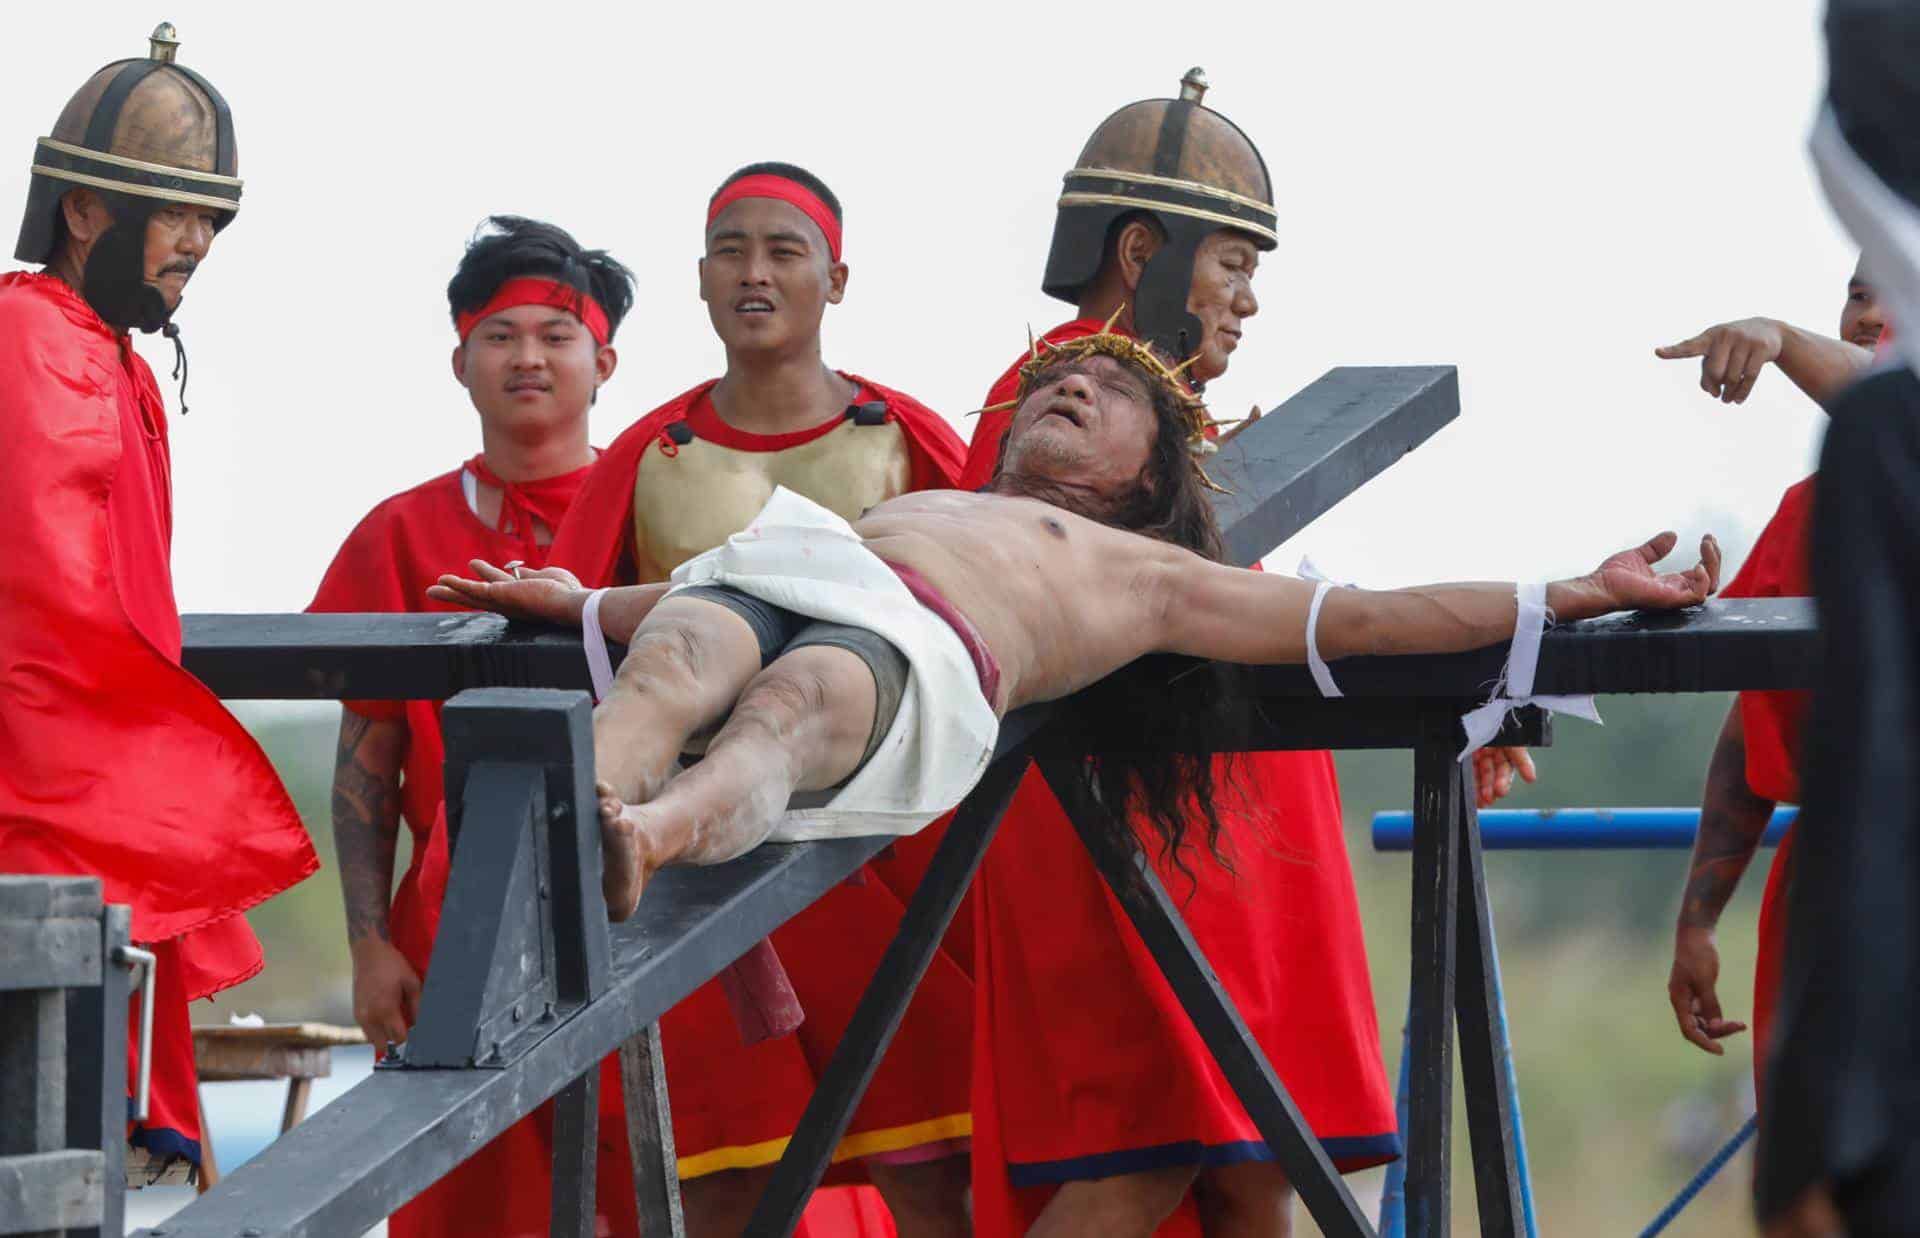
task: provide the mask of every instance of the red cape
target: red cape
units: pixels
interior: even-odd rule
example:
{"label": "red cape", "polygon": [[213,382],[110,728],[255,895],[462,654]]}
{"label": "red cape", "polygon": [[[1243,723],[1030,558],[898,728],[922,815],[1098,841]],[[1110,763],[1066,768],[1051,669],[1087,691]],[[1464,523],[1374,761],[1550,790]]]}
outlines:
{"label": "red cape", "polygon": [[[1736,577],[1721,591],[1724,598],[1811,597],[1808,545],[1815,478],[1810,477],[1789,488]],[[1747,752],[1747,780],[1754,794],[1777,802],[1799,803],[1798,761],[1809,694],[1801,692],[1742,692],[1739,698]]]}
{"label": "red cape", "polygon": [[153,946],[161,960],[156,999],[152,1118],[134,1139],[157,1152],[199,1157],[195,1080],[186,1002],[246,980],[264,964],[259,945],[240,913],[302,879],[318,866],[304,827],[265,755],[210,691],[180,667],[181,630],[170,575],[171,499],[166,414],[159,390],[143,361],[68,286],[49,276],[16,273],[0,277],[0,489],[11,497],[7,552],[0,562],[0,872],[98,876],[107,902],[132,905],[132,939]]}
{"label": "red cape", "polygon": [[[301,880],[318,866],[301,821],[262,751],[212,693],[179,666],[180,630],[170,582],[165,412],[147,366],[65,285],[50,277],[15,274],[0,278],[0,475],[11,498],[7,553],[0,557],[0,666],[0,751],[0,867],[13,872],[90,874],[102,878],[106,901],[132,904],[133,939],[147,943],[175,938],[233,916]],[[114,501],[124,486],[151,483],[157,505],[144,513]],[[236,982],[243,975],[206,976],[192,997]],[[127,457],[123,423],[135,428],[144,459]]]}
{"label": "red cape", "polygon": [[[1747,692],[1738,697],[1747,754],[1747,783],[1754,794],[1777,803],[1798,803],[1802,729],[1810,701],[1808,692]],[[1790,487],[1736,577],[1722,590],[1722,597],[1811,597],[1809,547],[1815,476]],[[1765,1096],[1763,1073],[1781,979],[1787,929],[1787,902],[1795,830],[1789,830],[1777,848],[1763,895],[1759,921],[1752,1025],[1756,1094]]]}
{"label": "red cape", "polygon": [[[1058,1183],[1181,1164],[1225,1165],[1271,1155],[1141,941],[1098,875],[1043,777],[1031,770],[985,858],[975,890],[974,1215],[976,1232],[986,1238],[1026,1233]],[[1352,1170],[1396,1157],[1400,1147],[1384,1066],[1332,759],[1326,752],[1275,752],[1245,755],[1234,770],[1245,801],[1223,801],[1233,873],[1201,854],[1190,857],[1196,881],[1155,864],[1203,951],[1336,1166]],[[1013,413],[984,413],[971,443],[962,485],[986,484]],[[1014,397],[1023,356],[1003,374],[985,399],[988,406]],[[1081,318],[1046,333],[1057,344],[1095,333],[1103,323]],[[1161,1229],[1162,1234],[1198,1233],[1198,1218],[1189,1202]]]}
{"label": "red cape", "polygon": [[[642,417],[614,440],[601,458],[554,540],[548,561],[571,570],[590,588],[631,582],[631,537],[633,490],[642,455],[659,444],[669,425],[686,419],[690,409],[718,383],[717,379],[704,382]],[[946,420],[913,398],[859,376],[842,372],[841,376],[886,401],[890,416],[901,426],[908,443],[912,465],[911,490],[950,488],[961,471],[964,449]]]}

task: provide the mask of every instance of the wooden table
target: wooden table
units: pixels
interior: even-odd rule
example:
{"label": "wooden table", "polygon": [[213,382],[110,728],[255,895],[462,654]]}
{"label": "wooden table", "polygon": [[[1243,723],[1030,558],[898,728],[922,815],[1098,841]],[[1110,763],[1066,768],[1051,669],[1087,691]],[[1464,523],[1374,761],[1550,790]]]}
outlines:
{"label": "wooden table", "polygon": [[[290,1081],[279,1131],[284,1135],[306,1116],[313,1080],[331,1075],[331,1052],[336,1047],[368,1043],[358,1029],[311,1022],[256,1025],[220,1025],[197,1027],[193,1030],[194,1051],[200,1084],[285,1079]],[[214,1154],[212,1137],[203,1101],[199,1104],[202,1158],[198,1189],[203,1193],[217,1183],[220,1177]]]}

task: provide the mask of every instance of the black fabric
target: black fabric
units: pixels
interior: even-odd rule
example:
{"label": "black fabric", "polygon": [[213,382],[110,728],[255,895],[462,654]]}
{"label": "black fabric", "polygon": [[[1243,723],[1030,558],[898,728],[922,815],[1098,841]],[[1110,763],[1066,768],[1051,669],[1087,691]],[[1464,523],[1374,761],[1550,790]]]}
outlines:
{"label": "black fabric", "polygon": [[1920,381],[1904,368],[1875,373],[1849,389],[1833,410],[1817,485],[1810,561],[1821,620],[1821,668],[1805,738],[1805,801],[1796,831],[1785,969],[1763,1104],[1756,1200],[1763,1218],[1775,1215],[1813,1182],[1829,1182],[1838,1201],[1858,1200],[1864,1224],[1853,1235],[1908,1233],[1920,1206],[1903,1209],[1897,1227],[1871,1220],[1901,1201],[1887,1192],[1920,1190],[1911,1174],[1899,1186],[1889,1174],[1909,1157],[1920,1125],[1920,761],[1914,753],[1920,738]]}
{"label": "black fabric", "polygon": [[677,598],[700,600],[723,606],[743,619],[754,632],[760,650],[762,668],[770,665],[809,621],[806,617],[735,589],[723,586],[695,585],[678,590],[672,595]]}
{"label": "black fabric", "polygon": [[876,692],[876,706],[872,728],[855,772],[869,760],[893,725],[911,668],[903,654],[883,637],[867,629],[815,620],[727,586],[695,585],[678,590],[671,596],[701,600],[722,606],[741,617],[754,632],[760,650],[763,669],[785,653],[809,646],[825,646],[843,649],[860,658],[874,678]]}
{"label": "black fabric", "polygon": [[1850,146],[1888,186],[1912,202],[1920,203],[1920,141],[1915,141],[1920,115],[1920,6],[1909,0],[1830,0],[1826,22],[1830,74],[1828,97],[1839,125]]}
{"label": "black fabric", "polygon": [[82,270],[82,295],[105,322],[117,328],[152,333],[167,325],[172,313],[158,289],[145,281],[147,225],[152,212],[160,204],[152,199],[96,189],[112,216],[113,224],[95,240]]}

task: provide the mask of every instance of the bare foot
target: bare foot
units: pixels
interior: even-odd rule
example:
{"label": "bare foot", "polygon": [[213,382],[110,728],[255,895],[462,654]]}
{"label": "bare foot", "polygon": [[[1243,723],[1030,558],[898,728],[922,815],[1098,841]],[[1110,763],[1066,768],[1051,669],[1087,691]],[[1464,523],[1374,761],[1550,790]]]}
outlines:
{"label": "bare foot", "polygon": [[637,810],[623,802],[608,783],[596,783],[603,848],[603,891],[610,921],[622,922],[633,914],[648,874],[640,837],[640,824],[636,818]]}

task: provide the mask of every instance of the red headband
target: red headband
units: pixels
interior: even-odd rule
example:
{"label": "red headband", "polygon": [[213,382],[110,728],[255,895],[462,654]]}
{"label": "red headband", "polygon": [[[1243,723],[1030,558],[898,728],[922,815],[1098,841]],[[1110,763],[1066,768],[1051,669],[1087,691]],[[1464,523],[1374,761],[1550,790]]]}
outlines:
{"label": "red headband", "polygon": [[820,228],[825,237],[831,259],[838,263],[841,252],[841,225],[834,213],[820,197],[800,183],[779,175],[762,173],[743,177],[726,186],[712,201],[707,219],[708,228],[726,207],[743,198],[766,198],[785,202],[802,211]]}
{"label": "red headband", "polygon": [[500,286],[490,300],[479,309],[456,316],[456,327],[459,338],[463,344],[474,328],[485,318],[512,308],[528,305],[548,306],[564,310],[576,316],[600,346],[607,346],[610,338],[609,322],[604,309],[588,293],[549,278],[528,276],[509,279]]}

